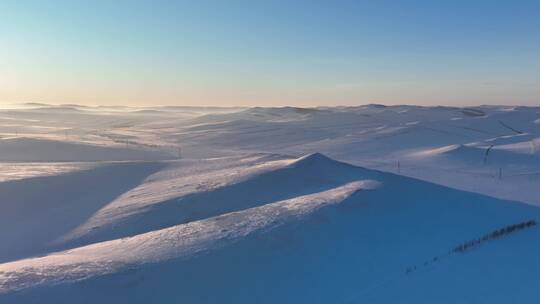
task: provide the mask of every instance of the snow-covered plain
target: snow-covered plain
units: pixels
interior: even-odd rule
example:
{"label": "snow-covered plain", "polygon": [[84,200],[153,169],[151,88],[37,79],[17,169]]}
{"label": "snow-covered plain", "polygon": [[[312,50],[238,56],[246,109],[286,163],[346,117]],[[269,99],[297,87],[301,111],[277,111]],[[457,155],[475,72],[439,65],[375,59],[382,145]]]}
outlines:
{"label": "snow-covered plain", "polygon": [[535,225],[483,244],[463,253],[451,249],[502,228],[540,218],[540,108],[492,106],[468,108],[368,105],[355,107],[274,108],[154,107],[150,108],[59,106],[25,103],[0,112],[0,303],[45,303],[72,302],[137,303],[160,302],[207,303],[479,303],[534,302],[540,295],[535,279],[540,273],[540,233]]}

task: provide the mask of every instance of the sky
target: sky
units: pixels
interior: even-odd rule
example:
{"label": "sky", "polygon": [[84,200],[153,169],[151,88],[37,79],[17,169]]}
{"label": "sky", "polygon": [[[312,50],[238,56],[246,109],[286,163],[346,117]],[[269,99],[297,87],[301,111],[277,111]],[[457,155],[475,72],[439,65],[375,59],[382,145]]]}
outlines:
{"label": "sky", "polygon": [[363,1],[309,0],[266,1],[262,0],[180,1],[96,0],[92,1],[66,0],[49,1],[3,0],[0,4],[0,105],[23,102],[72,103],[91,105],[133,105],[302,106],[354,105],[370,103],[434,105],[518,104],[523,105],[540,105],[540,1],[498,0]]}

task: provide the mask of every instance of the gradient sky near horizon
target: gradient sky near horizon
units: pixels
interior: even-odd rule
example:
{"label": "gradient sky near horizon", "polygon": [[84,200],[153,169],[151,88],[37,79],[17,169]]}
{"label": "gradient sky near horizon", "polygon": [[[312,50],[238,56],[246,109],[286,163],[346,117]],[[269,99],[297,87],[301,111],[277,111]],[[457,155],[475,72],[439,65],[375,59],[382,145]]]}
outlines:
{"label": "gradient sky near horizon", "polygon": [[81,0],[51,1],[5,0],[0,2],[0,105],[19,102],[72,103],[91,105],[237,105],[282,106],[353,105],[366,103],[435,105],[516,104],[540,106],[540,1],[470,1],[331,1],[299,0],[277,1],[175,1]]}

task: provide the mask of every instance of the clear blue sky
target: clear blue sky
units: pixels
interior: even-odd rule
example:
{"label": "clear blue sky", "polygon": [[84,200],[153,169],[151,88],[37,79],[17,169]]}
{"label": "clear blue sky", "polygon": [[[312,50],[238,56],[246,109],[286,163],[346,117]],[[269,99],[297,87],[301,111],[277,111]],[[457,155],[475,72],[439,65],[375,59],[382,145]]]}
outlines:
{"label": "clear blue sky", "polygon": [[25,102],[144,105],[326,105],[376,103],[397,104],[401,103],[462,105],[495,103],[540,105],[540,1],[329,1],[198,1],[127,1],[123,0],[65,1],[44,1],[4,0],[0,2],[0,103]]}

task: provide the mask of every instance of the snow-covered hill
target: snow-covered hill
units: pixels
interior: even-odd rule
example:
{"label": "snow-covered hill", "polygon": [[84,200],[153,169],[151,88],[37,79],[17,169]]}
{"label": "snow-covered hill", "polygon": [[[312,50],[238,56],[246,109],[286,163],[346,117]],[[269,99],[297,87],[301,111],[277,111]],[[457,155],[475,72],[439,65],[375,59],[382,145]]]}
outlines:
{"label": "snow-covered hill", "polygon": [[5,139],[0,139],[0,161],[4,161],[49,162],[98,161],[155,160],[163,160],[176,158],[177,157],[162,151],[157,151],[146,149],[141,149],[118,146],[108,146],[53,140],[26,138],[9,138]]}
{"label": "snow-covered hill", "polygon": [[154,107],[144,108],[27,104],[0,111],[0,245],[0,303],[47,303],[70,302],[137,303],[162,302],[213,303],[483,303],[534,302],[540,295],[534,280],[540,273],[539,254],[540,188],[540,107],[481,106],[470,108],[367,105],[355,107],[275,108]]}
{"label": "snow-covered hill", "polygon": [[[0,264],[0,300],[5,303],[48,302],[172,302],[209,303],[225,302],[246,303],[256,298],[263,303],[290,302],[337,303],[348,302],[393,303],[403,301],[417,303],[451,303],[471,301],[498,303],[513,299],[530,300],[539,295],[532,281],[540,272],[536,258],[540,251],[538,228],[534,226],[488,241],[463,253],[453,252],[454,248],[498,229],[532,220],[540,220],[540,210],[535,207],[451,189],[406,177],[356,167],[335,161],[320,154],[313,154],[299,159],[277,160],[256,156],[230,180],[194,193],[177,190],[169,196],[204,195],[204,200],[193,199],[158,202],[148,198],[137,222],[150,231],[133,231],[119,219],[115,228],[129,232],[121,238],[116,237],[114,228],[101,232],[114,238],[50,254]],[[170,164],[141,181],[157,191],[139,190],[156,196],[169,181],[164,175],[174,179],[182,176],[182,164]],[[140,172],[147,176],[156,168],[149,164],[149,168],[139,167],[116,168],[114,172]],[[166,212],[153,212],[161,204],[175,204],[176,217],[163,217]],[[519,296],[509,294],[507,284],[509,279],[520,278]],[[115,210],[122,207],[113,199],[100,209]],[[186,212],[201,211],[196,218],[186,219]],[[67,212],[57,214],[57,221],[73,216]],[[147,225],[145,219],[161,222],[162,227]],[[225,166],[232,159],[223,159],[213,167]],[[87,200],[101,191],[87,192]],[[50,177],[39,183],[46,188]],[[128,211],[129,201],[122,203]],[[30,231],[25,238],[34,238]],[[470,280],[476,282],[473,289],[470,284]],[[14,220],[10,225],[21,225]],[[204,202],[205,208],[196,208]]]}

